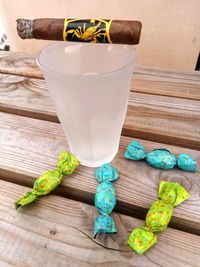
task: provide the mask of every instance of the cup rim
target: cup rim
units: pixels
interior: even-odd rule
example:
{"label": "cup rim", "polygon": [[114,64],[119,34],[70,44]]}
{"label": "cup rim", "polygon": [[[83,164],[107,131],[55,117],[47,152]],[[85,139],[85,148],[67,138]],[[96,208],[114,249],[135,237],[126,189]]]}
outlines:
{"label": "cup rim", "polygon": [[[48,73],[53,74],[53,75],[65,78],[78,79],[98,78],[108,76],[119,73],[120,72],[124,69],[128,68],[133,62],[136,57],[136,51],[134,47],[132,45],[132,50],[131,52],[130,59],[127,64],[126,64],[121,67],[116,69],[116,70],[105,72],[107,73],[102,73],[87,75],[83,75],[77,74],[73,75],[60,73],[52,70],[44,66],[40,61],[40,57],[43,51],[50,47],[60,43],[60,41],[56,41],[58,42],[54,42],[47,45],[40,50],[36,57],[36,62],[40,68]],[[80,45],[80,43],[68,42],[74,45]],[[119,45],[117,44],[110,44],[113,45]],[[102,44],[100,45],[104,45],[106,44]],[[90,43],[85,43],[88,44]],[[95,45],[97,44],[92,44]],[[82,44],[84,44],[83,42]],[[128,46],[130,46],[129,44]]]}

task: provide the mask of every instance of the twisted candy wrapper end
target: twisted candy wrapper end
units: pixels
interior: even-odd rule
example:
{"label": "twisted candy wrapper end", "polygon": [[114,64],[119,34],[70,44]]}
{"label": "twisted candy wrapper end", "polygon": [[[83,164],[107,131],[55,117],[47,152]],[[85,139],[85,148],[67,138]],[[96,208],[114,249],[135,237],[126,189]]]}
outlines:
{"label": "twisted candy wrapper end", "polygon": [[137,141],[133,141],[128,145],[127,149],[124,154],[124,157],[128,159],[135,160],[141,160],[145,158],[147,154],[146,155],[146,151],[143,145],[139,144],[141,143]]}
{"label": "twisted candy wrapper end", "polygon": [[94,238],[96,238],[97,234],[101,234],[103,233],[110,234],[117,233],[117,231],[115,223],[112,217],[108,215],[104,214],[106,215],[100,215],[97,217],[96,217],[94,225]]}
{"label": "twisted candy wrapper end", "polygon": [[96,180],[100,183],[104,182],[105,181],[112,182],[118,179],[119,178],[119,174],[116,168],[115,168],[109,163],[105,164],[104,164],[99,168],[95,171]]}
{"label": "twisted candy wrapper end", "polygon": [[64,175],[68,175],[72,174],[80,163],[80,161],[71,153],[63,150],[60,154],[58,160],[57,166],[57,170],[58,170]]}
{"label": "twisted candy wrapper end", "polygon": [[185,171],[194,172],[197,170],[197,161],[193,159],[191,155],[187,154],[180,154],[177,160],[177,164],[179,168],[185,170]]}
{"label": "twisted candy wrapper end", "polygon": [[35,191],[33,190],[32,192],[28,192],[23,196],[17,199],[17,201],[15,203],[15,207],[17,210],[20,206],[24,206],[30,203],[31,203],[37,199],[37,195]]}
{"label": "twisted candy wrapper end", "polygon": [[46,172],[37,179],[34,184],[33,189],[32,191],[27,193],[23,196],[18,199],[17,200],[15,203],[16,208],[21,207],[19,206],[24,206],[32,202],[38,198],[40,196],[41,196],[45,195],[49,193],[54,189],[61,183],[62,179],[62,175],[59,171],[55,170],[51,170]]}
{"label": "twisted candy wrapper end", "polygon": [[172,206],[176,206],[180,204],[185,200],[190,197],[190,194],[186,191],[187,190],[178,183],[165,181],[161,181],[159,187],[158,193],[158,197],[167,203],[171,204]]}
{"label": "twisted candy wrapper end", "polygon": [[158,200],[154,201],[150,208],[146,217],[146,222],[145,220],[146,227],[141,227],[134,229],[129,238],[128,243],[132,249],[136,251],[137,253],[141,255],[151,247],[157,242],[157,238],[154,233],[162,231],[166,229],[169,222],[173,213],[173,207],[178,205],[188,198],[190,195],[180,184],[166,181],[161,181],[159,186],[158,195]]}

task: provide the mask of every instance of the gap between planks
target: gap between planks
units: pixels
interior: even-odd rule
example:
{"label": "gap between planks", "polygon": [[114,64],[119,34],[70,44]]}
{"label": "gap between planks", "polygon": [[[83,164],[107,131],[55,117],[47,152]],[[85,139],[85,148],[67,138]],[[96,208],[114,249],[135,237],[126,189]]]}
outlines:
{"label": "gap between planks", "polygon": [[[200,84],[200,74],[194,71],[192,72],[181,70],[165,70],[158,68],[142,67],[138,67],[134,72],[134,80],[133,91],[138,92],[149,93],[155,95],[160,95],[172,97],[186,98],[191,99],[196,99],[200,100],[199,90]],[[0,55],[0,73],[22,76],[29,78],[44,79],[43,75],[37,65],[35,60],[35,56],[27,55],[23,53],[1,52]]]}
{"label": "gap between planks", "polygon": [[[172,144],[180,146],[186,146],[195,149],[200,149],[200,134],[199,130],[200,126],[200,101],[168,97],[164,97],[156,95],[150,95],[130,92],[128,111],[122,133],[124,135],[154,141]],[[45,82],[32,79],[18,78],[9,76],[1,78],[0,91],[1,89],[0,100],[0,111],[40,119],[56,122],[59,122],[55,110],[54,105],[51,100],[48,93]]]}

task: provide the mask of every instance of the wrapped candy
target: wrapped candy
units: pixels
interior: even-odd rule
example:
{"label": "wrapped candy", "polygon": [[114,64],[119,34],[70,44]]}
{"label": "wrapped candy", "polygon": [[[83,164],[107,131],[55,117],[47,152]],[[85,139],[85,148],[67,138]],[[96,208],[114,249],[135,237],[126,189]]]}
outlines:
{"label": "wrapped candy", "polygon": [[197,167],[197,163],[190,155],[186,154],[180,154],[178,158],[172,153],[168,150],[163,148],[161,149],[155,149],[146,154],[146,152],[145,148],[137,141],[132,141],[128,146],[124,154],[124,157],[135,161],[140,160],[146,160],[147,163],[153,167],[161,169],[166,169],[164,170],[172,169],[176,166],[186,171],[196,171]]}
{"label": "wrapped candy", "polygon": [[170,152],[166,149],[156,149],[147,154],[146,160],[148,164],[156,168],[163,169],[173,169],[176,164],[176,157]]}
{"label": "wrapped candy", "polygon": [[100,213],[101,215],[96,218],[94,228],[94,237],[96,237],[97,233],[115,233],[117,232],[113,218],[109,216],[116,204],[116,198],[115,189],[112,183],[108,181],[104,181],[106,182],[101,183],[97,188],[95,196],[95,206]]}
{"label": "wrapped candy", "polygon": [[180,184],[166,181],[161,181],[160,184],[158,194],[158,199],[151,206],[148,212],[146,217],[145,226],[137,228],[132,232],[128,240],[128,244],[129,244],[131,248],[141,255],[151,247],[157,242],[157,238],[155,233],[166,230],[167,227],[173,213],[173,207],[180,204],[190,196],[189,194]]}
{"label": "wrapped candy", "polygon": [[48,194],[53,190],[61,183],[62,179],[62,175],[68,175],[73,173],[76,168],[80,163],[80,161],[71,153],[66,151],[62,151],[58,159],[57,168],[56,170],[50,170],[46,172],[37,179],[34,184],[33,188],[31,192],[28,192],[23,196],[17,199],[15,203],[16,208],[21,207],[19,206],[24,206],[34,201],[39,197]]}
{"label": "wrapped candy", "polygon": [[94,201],[95,202],[95,206],[99,212],[101,214],[100,215],[96,217],[94,224],[94,239],[98,234],[105,233],[116,233],[117,231],[115,223],[113,219],[110,215],[116,204],[116,195],[114,185],[110,182],[117,180],[119,176],[119,175],[116,169],[109,164],[105,164],[95,171],[95,175],[98,182],[100,183],[97,188]]}

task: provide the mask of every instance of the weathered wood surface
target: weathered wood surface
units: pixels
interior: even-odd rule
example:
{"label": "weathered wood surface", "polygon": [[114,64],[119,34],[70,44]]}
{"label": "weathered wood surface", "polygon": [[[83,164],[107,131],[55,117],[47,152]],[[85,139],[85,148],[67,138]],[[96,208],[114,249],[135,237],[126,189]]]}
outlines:
{"label": "weathered wood surface", "polygon": [[[200,101],[195,100],[147,94],[131,92],[130,94],[128,110],[122,134],[125,135],[144,139],[154,141],[189,147],[189,148],[200,149]],[[29,79],[24,77],[10,76],[2,76],[0,77],[0,111],[51,121],[58,122],[54,106],[48,94],[45,81],[34,79]],[[199,86],[199,96],[200,94],[200,84]]]}
{"label": "weathered wood surface", "polygon": [[143,225],[143,221],[131,217],[113,213],[118,230],[117,235],[103,235],[95,240],[93,238],[93,221],[97,213],[94,207],[75,201],[56,196],[51,195],[41,198],[31,205],[16,211],[14,208],[14,202],[17,197],[27,192],[28,188],[0,180],[0,262],[1,266],[18,266],[23,267],[27,266],[31,267],[40,266],[56,267],[77,266],[116,266],[122,267],[129,266],[149,266],[154,267],[159,266],[172,267],[170,266],[185,267],[195,267],[199,266],[200,242],[200,237],[187,233],[173,229],[169,229],[162,233],[158,234],[158,243],[144,255],[140,256],[133,252],[127,244],[127,239],[131,231],[136,227]]}
{"label": "weathered wood surface", "polygon": [[11,74],[19,76],[23,76],[31,78],[43,79],[43,75],[42,74],[37,66],[35,58],[37,56],[31,55],[26,55],[23,53],[19,53],[0,51],[0,73],[5,74],[7,74],[11,75]]}
{"label": "weathered wood surface", "polygon": [[129,105],[122,133],[124,135],[149,140],[171,144],[179,146],[188,147],[200,150],[200,101],[182,99],[171,97],[151,95],[136,93],[131,93],[129,99]]}
{"label": "weathered wood surface", "polygon": [[[195,99],[200,99],[199,93],[200,77],[199,72],[192,71],[176,70],[164,70],[159,68],[143,67],[137,67],[134,73],[134,80],[139,82],[136,84],[134,90],[138,90],[141,92],[162,95],[166,95],[184,98]],[[26,55],[23,53],[16,53],[10,52],[0,51],[0,73],[6,74],[10,74],[28,77],[33,78],[43,79],[43,75],[37,66],[35,59],[36,55]],[[171,89],[172,83],[175,87],[172,91]],[[146,84],[144,85],[143,81],[146,81]],[[197,85],[197,87],[194,86]]]}
{"label": "weathered wood surface", "polygon": [[[4,113],[0,113],[0,118],[0,178],[12,182],[28,186],[32,186],[35,179],[43,172],[51,168],[55,168],[57,156],[62,149],[68,149],[67,142],[60,124],[39,120]],[[152,202],[156,198],[157,188],[161,179],[165,180],[176,181],[180,183],[190,191],[191,197],[179,207],[175,208],[171,226],[193,233],[200,234],[200,178],[199,171],[195,173],[189,173],[179,170],[163,171],[155,169],[149,166],[144,162],[133,162],[123,158],[123,154],[131,138],[126,137],[122,137],[118,154],[113,161],[113,165],[120,171],[120,179],[115,183],[117,191],[118,204],[116,210],[126,214],[144,218],[147,210]],[[65,177],[62,184],[57,191],[57,193],[81,201],[88,203],[93,203],[93,199],[97,184],[94,177],[94,169],[80,166],[76,172],[70,177]],[[167,148],[176,154],[183,153],[183,152],[192,154],[194,158],[198,160],[198,164],[200,164],[200,151],[158,144],[146,141],[142,141],[148,152],[155,148],[163,147]]]}

